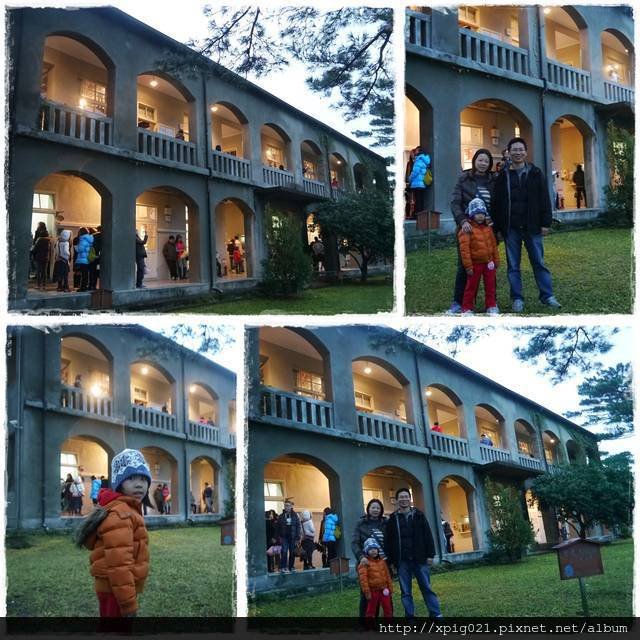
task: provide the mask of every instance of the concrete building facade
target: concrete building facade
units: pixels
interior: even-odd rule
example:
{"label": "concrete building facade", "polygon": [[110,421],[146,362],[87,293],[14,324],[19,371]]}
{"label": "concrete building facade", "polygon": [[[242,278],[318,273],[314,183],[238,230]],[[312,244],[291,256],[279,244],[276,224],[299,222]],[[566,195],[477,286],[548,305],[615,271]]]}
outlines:
{"label": "concrete building facade", "polygon": [[[518,134],[528,141],[528,159],[541,168],[548,179],[550,193],[558,192],[554,218],[570,221],[596,218],[604,204],[603,188],[612,181],[606,155],[606,130],[609,120],[632,131],[634,127],[634,28],[631,7],[586,5],[549,7],[533,6],[477,6],[442,8],[411,7],[406,13],[406,89],[405,164],[410,150],[419,144],[432,156],[433,182],[426,195],[426,208],[440,212],[440,231],[449,233],[455,229],[450,209],[451,194],[461,169],[470,168],[473,153],[483,146],[491,151],[496,164],[509,140]],[[572,177],[578,163],[584,168],[586,197],[578,206]],[[405,227],[408,234],[415,231],[415,221],[407,221]]]}
{"label": "concrete building facade", "polygon": [[[107,326],[10,327],[8,331],[7,442],[7,524],[9,528],[72,527],[76,518],[62,510],[61,484],[68,474],[81,477],[85,488],[81,515],[91,511],[91,476],[109,478],[112,457],[127,447],[141,450],[151,468],[152,482],[147,517],[154,524],[181,522],[189,518],[215,521],[228,509],[235,465],[235,374],[160,335],[139,326]],[[163,516],[152,494],[159,484],[167,484],[171,495],[171,513]],[[202,494],[205,481],[213,487],[213,511],[207,510]]]}
{"label": "concrete building facade", "polygon": [[[88,308],[88,294],[59,294],[29,290],[30,248],[37,223],[44,221],[52,235],[65,228],[76,234],[78,228],[102,226],[101,287],[113,291],[113,306],[173,299],[220,289],[253,287],[260,278],[265,251],[265,228],[273,211],[298,218],[304,243],[319,231],[313,228],[313,203],[342,196],[346,191],[387,186],[385,163],[381,157],[306,114],[117,9],[104,7],[75,9],[12,9],[8,11],[9,129],[9,170],[8,197],[11,277],[9,295],[10,309]],[[162,255],[163,246],[170,235],[181,234],[188,248],[188,282],[173,283]],[[148,233],[146,290],[135,289],[135,230]],[[243,253],[241,265],[235,269],[228,246],[238,237]],[[340,270],[337,252],[327,251],[327,269]]]}
{"label": "concrete building facade", "polygon": [[[594,435],[557,414],[387,327],[344,326],[314,328],[268,327],[247,329],[248,420],[247,503],[248,569],[249,589],[252,593],[310,586],[334,580],[327,568],[290,574],[269,573],[265,551],[265,510],[282,511],[285,496],[293,499],[296,511],[310,510],[318,533],[324,507],[329,506],[338,513],[343,533],[338,553],[354,562],[350,548],[351,534],[369,499],[380,498],[387,513],[394,511],[395,490],[410,486],[415,505],[424,510],[434,533],[438,560],[459,561],[477,558],[487,550],[486,532],[490,527],[484,492],[485,477],[516,486],[522,496],[523,510],[532,522],[538,546],[545,547],[558,542],[558,525],[554,515],[526,504],[527,491],[535,477],[560,465],[599,456]],[[440,512],[453,526],[455,552],[447,553],[440,523]],[[480,443],[482,433],[491,437],[492,446]],[[323,566],[316,551],[315,567]],[[431,430],[436,421],[443,431]]]}

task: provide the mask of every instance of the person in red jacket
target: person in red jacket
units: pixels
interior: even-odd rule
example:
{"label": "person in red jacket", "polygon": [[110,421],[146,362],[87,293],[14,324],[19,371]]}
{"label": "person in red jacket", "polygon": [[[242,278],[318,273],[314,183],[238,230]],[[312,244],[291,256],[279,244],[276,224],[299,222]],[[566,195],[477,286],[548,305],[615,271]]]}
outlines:
{"label": "person in red jacket", "polygon": [[485,202],[480,198],[475,198],[468,204],[467,213],[471,227],[471,233],[459,232],[458,239],[462,263],[467,273],[467,280],[463,296],[462,311],[465,315],[473,315],[474,303],[481,279],[484,279],[485,297],[485,308],[488,315],[499,315],[496,299],[496,272],[499,262],[499,257],[496,240],[493,229],[486,224],[487,212]]}

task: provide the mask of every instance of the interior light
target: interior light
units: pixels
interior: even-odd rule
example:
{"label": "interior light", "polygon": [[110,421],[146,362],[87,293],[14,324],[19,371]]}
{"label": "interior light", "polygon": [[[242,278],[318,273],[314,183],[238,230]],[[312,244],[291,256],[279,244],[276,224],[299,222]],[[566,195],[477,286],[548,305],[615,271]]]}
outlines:
{"label": "interior light", "polygon": [[79,101],[79,107],[83,109],[87,106],[87,101],[85,98],[81,98]]}
{"label": "interior light", "polygon": [[367,365],[364,369],[364,373],[368,375],[371,374],[372,370],[370,366]]}
{"label": "interior light", "polygon": [[155,88],[156,87],[158,86],[158,81],[154,79],[150,81],[150,86]]}
{"label": "interior light", "polygon": [[102,393],[102,389],[101,388],[98,384],[94,384],[91,388],[90,391],[92,395],[96,398],[97,398],[101,397]]}
{"label": "interior light", "polygon": [[341,160],[337,160],[337,164],[339,165],[343,163],[342,162]]}
{"label": "interior light", "polygon": [[143,375],[147,375],[149,371],[149,368],[147,366],[143,366],[141,370],[141,371]]}
{"label": "interior light", "polygon": [[427,390],[425,394],[428,397],[430,397],[432,394],[431,390]]}
{"label": "interior light", "polygon": [[195,393],[196,389],[196,387],[195,385],[191,385],[189,388],[189,392],[191,393]]}
{"label": "interior light", "polygon": [[546,7],[543,9],[543,13],[546,15],[547,15],[551,12],[551,8],[550,7]]}
{"label": "interior light", "polygon": [[218,109],[218,107],[214,105],[214,106],[211,107],[211,111],[214,112],[216,112]]}

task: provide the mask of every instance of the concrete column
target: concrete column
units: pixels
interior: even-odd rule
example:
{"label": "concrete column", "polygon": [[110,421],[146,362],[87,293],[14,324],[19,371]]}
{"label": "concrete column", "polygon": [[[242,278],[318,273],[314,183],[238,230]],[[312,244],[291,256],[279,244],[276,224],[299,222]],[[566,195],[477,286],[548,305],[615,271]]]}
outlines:
{"label": "concrete column", "polygon": [[360,465],[352,464],[349,460],[345,460],[345,464],[335,469],[339,476],[339,487],[336,487],[336,495],[331,491],[332,487],[330,482],[331,504],[332,508],[337,512],[340,518],[339,523],[342,529],[342,537],[338,545],[338,556],[348,557],[351,564],[356,563],[351,551],[351,538],[357,522],[364,512],[362,502],[362,477],[366,471],[362,469]]}
{"label": "concrete column", "polygon": [[[450,199],[461,170],[459,110],[458,105],[443,104],[440,96],[433,105],[433,129],[437,132],[447,132],[447,136],[441,136],[434,139],[434,149],[431,155],[434,159],[434,180],[430,188],[433,192],[433,199],[436,210],[442,213],[447,217],[451,216]],[[454,114],[455,126],[452,126],[452,114]],[[444,168],[450,168],[449,172]]]}
{"label": "concrete column", "polygon": [[[346,431],[357,432],[357,420],[354,397],[352,365],[350,358],[346,354],[342,357],[337,357],[332,359],[331,368],[331,385],[333,393],[334,416],[336,428]],[[347,334],[348,329],[338,327],[337,332],[340,336],[336,336],[336,344],[341,343],[341,338],[347,343],[349,337]]]}
{"label": "concrete column", "polygon": [[251,430],[249,441],[247,465],[246,490],[248,496],[253,496],[258,499],[248,500],[246,515],[248,525],[246,529],[247,535],[247,566],[248,576],[252,577],[267,574],[267,564],[265,544],[266,528],[264,510],[264,503],[261,498],[264,494],[264,470],[265,460],[263,456],[268,445],[260,435],[258,426]]}
{"label": "concrete column", "polygon": [[245,365],[248,403],[247,408],[247,415],[249,418],[255,416],[260,416],[261,412],[260,383],[260,371],[259,328],[247,328],[245,331]]}
{"label": "concrete column", "polygon": [[104,272],[102,283],[102,287],[106,289],[119,290],[132,289],[135,285],[135,205],[136,195],[134,185],[123,181],[121,187],[109,197],[103,196],[102,231],[103,244],[101,262],[101,268]]}
{"label": "concrete column", "polygon": [[503,432],[506,440],[504,448],[509,450],[511,456],[514,461],[518,461],[519,452],[515,427],[516,416],[510,412],[505,415]]}
{"label": "concrete column", "polygon": [[136,357],[127,351],[125,344],[121,344],[120,348],[112,352],[113,359],[111,372],[112,378],[111,384],[112,388],[113,416],[117,418],[124,417],[126,421],[131,419],[131,404],[130,365]]}
{"label": "concrete column", "polygon": [[464,404],[462,410],[467,432],[467,438],[469,446],[469,452],[471,459],[480,460],[479,437],[475,415],[475,407],[471,404]]}
{"label": "concrete column", "polygon": [[431,18],[432,20],[432,48],[442,53],[447,53],[455,56],[459,55],[459,41],[458,18],[457,10],[449,10],[433,9]]}
{"label": "concrete column", "polygon": [[60,369],[62,340],[59,333],[53,333],[45,336],[45,352],[43,355],[43,368],[45,376],[45,396],[47,404],[59,407],[61,398],[61,390]]}
{"label": "concrete column", "polygon": [[134,151],[138,150],[137,131],[137,75],[131,66],[124,64],[119,64],[113,83],[114,88],[112,94],[113,134],[113,143],[116,148],[127,149]]}
{"label": "concrete column", "polygon": [[302,140],[296,137],[289,142],[289,160],[290,158],[289,170],[293,172],[294,176],[294,182],[301,190],[303,187],[302,160],[301,151],[301,146]]}
{"label": "concrete column", "polygon": [[253,181],[261,185],[263,181],[262,176],[262,154],[261,133],[259,123],[253,123],[249,128],[248,134],[249,144],[249,154],[247,157],[251,160]]}

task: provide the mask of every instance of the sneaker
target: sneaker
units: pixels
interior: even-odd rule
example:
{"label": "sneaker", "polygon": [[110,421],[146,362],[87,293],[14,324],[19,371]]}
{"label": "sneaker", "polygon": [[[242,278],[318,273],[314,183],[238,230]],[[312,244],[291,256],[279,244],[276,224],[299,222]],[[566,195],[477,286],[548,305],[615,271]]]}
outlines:
{"label": "sneaker", "polygon": [[523,312],[524,308],[524,300],[520,299],[514,299],[512,305],[512,309],[515,313],[519,313]]}
{"label": "sneaker", "polygon": [[289,572],[292,573],[296,573],[296,569],[295,568],[291,568]]}
{"label": "sneaker", "polygon": [[454,315],[458,314],[462,312],[462,308],[460,304],[456,302],[453,302],[450,307],[445,313],[447,314],[445,315]]}
{"label": "sneaker", "polygon": [[462,311],[462,316],[473,316],[474,314],[473,310],[465,310],[467,311]]}
{"label": "sneaker", "polygon": [[547,300],[543,301],[542,302],[542,303],[551,307],[555,309],[560,309],[561,305],[555,297],[556,296],[550,296]]}
{"label": "sneaker", "polygon": [[486,309],[486,314],[490,316],[498,316],[499,314],[499,309],[496,305],[495,307],[491,307]]}

